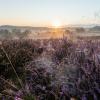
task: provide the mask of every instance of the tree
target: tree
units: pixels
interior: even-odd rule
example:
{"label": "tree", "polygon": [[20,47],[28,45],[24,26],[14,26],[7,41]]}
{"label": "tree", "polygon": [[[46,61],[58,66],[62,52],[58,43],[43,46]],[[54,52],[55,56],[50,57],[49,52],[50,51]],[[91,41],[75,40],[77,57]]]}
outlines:
{"label": "tree", "polygon": [[85,32],[85,29],[83,28],[76,28],[76,32],[80,33]]}
{"label": "tree", "polygon": [[1,39],[2,38],[6,39],[11,38],[11,32],[10,34],[9,30],[5,29],[4,29],[0,30]]}

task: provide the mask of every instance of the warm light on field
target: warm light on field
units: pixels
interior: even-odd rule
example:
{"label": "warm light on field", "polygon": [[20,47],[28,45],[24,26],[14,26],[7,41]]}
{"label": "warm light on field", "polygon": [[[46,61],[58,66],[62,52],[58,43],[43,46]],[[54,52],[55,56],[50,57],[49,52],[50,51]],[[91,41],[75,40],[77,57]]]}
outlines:
{"label": "warm light on field", "polygon": [[51,23],[52,31],[51,29],[52,33],[51,31],[51,37],[54,38],[62,38],[63,36],[62,23],[59,19],[56,19],[50,22],[53,22]]}
{"label": "warm light on field", "polygon": [[60,28],[62,25],[60,20],[55,20],[53,21],[52,22],[52,27],[56,28]]}

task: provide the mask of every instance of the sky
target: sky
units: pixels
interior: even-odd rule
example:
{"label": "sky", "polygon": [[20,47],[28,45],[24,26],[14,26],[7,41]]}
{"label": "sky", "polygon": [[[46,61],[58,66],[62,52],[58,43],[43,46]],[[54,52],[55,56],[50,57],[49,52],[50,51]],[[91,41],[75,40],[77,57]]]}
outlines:
{"label": "sky", "polygon": [[58,20],[63,24],[61,25],[78,24],[100,24],[100,0],[0,0],[0,25],[11,25],[28,26],[50,26],[54,20]]}

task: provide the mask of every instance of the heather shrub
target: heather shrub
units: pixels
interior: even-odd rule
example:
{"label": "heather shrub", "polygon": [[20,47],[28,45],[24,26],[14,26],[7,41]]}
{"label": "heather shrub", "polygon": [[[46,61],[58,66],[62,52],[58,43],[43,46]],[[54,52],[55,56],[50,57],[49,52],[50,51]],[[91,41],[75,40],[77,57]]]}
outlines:
{"label": "heather shrub", "polygon": [[[73,98],[77,100],[99,100],[100,90],[100,49],[100,41],[84,40],[78,40],[78,41],[74,43],[75,42],[65,39],[52,39],[48,40],[4,40],[2,41],[2,45],[0,45],[0,95],[0,99],[9,100],[17,100],[19,97],[19,100],[69,100]],[[19,76],[16,76],[16,72],[17,74]]]}

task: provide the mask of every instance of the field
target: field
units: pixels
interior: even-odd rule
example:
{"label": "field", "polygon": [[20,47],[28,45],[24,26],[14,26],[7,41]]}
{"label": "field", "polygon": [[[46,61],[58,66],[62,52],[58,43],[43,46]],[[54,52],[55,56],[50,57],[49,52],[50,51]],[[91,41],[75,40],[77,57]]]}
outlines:
{"label": "field", "polygon": [[99,100],[100,90],[100,39],[86,38],[80,38],[76,41],[68,40],[67,38],[64,38],[60,39],[43,39],[34,40],[30,39],[14,40],[1,40],[0,43],[0,100]]}
{"label": "field", "polygon": [[0,100],[100,100],[100,0],[0,0]]}

